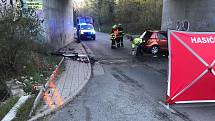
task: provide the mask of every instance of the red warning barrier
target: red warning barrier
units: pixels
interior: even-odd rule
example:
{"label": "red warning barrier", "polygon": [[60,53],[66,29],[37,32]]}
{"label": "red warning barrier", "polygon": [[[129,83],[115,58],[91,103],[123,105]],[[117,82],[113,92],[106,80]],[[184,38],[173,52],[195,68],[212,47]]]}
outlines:
{"label": "red warning barrier", "polygon": [[169,31],[169,69],[168,89],[167,92],[167,103],[171,104],[178,103],[186,103],[209,102],[215,102],[215,92],[214,94],[215,88],[215,32],[211,33],[199,32],[197,33],[193,32],[189,32]]}

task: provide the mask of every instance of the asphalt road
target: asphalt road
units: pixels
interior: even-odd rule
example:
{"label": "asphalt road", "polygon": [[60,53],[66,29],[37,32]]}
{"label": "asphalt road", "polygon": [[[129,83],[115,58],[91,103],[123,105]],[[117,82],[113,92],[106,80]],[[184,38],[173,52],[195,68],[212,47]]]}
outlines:
{"label": "asphalt road", "polygon": [[62,109],[49,117],[48,120],[53,121],[215,121],[215,115],[213,114],[215,111],[215,106],[213,103],[209,104],[197,104],[177,105],[171,107],[177,112],[176,113],[172,113],[161,105],[159,102],[165,100],[167,84],[167,68],[168,58],[161,55],[154,59],[150,54],[146,54],[142,57],[135,57],[130,55],[130,42],[126,39],[124,48],[114,50],[110,49],[110,44],[109,35],[102,33],[97,33],[97,37],[96,41],[86,41],[82,42],[94,53],[92,55],[95,61],[93,65],[93,76],[86,86],[77,98]]}

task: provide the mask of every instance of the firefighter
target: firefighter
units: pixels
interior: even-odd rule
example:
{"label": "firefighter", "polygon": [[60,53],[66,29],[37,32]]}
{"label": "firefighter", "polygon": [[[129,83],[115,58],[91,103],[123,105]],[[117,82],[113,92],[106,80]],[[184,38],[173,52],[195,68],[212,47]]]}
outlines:
{"label": "firefighter", "polygon": [[132,51],[132,55],[135,55],[136,52],[136,56],[139,56],[143,54],[142,50],[142,46],[145,41],[143,39],[139,38],[133,38],[131,35],[130,38]]}
{"label": "firefighter", "polygon": [[116,49],[116,39],[117,41],[119,31],[118,30],[117,25],[113,25],[112,27],[111,36],[111,42],[112,40],[111,47],[112,49]]}
{"label": "firefighter", "polygon": [[123,47],[124,47],[123,39],[124,35],[124,30],[122,26],[122,24],[118,24],[119,35],[119,39],[118,37],[119,41],[118,39],[120,45],[118,46]]}

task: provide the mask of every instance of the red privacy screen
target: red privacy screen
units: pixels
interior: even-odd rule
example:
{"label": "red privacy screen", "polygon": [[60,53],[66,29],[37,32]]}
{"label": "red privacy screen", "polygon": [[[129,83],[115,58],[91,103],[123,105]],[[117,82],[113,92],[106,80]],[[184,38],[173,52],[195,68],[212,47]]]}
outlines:
{"label": "red privacy screen", "polygon": [[171,104],[180,103],[184,103],[207,102],[215,102],[215,33],[195,32],[187,32],[173,31],[169,31],[168,42],[169,40],[169,75],[167,95],[167,103]]}

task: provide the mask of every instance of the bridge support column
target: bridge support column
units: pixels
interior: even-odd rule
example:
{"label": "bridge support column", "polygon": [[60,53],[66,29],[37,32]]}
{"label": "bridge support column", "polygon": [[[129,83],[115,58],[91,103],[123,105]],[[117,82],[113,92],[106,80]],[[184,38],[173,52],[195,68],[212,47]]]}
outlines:
{"label": "bridge support column", "polygon": [[48,42],[56,49],[58,49],[66,45],[72,41],[73,37],[73,0],[43,0],[44,5],[43,12],[44,10],[45,25],[46,33]]}
{"label": "bridge support column", "polygon": [[215,29],[215,2],[212,0],[163,0],[163,9],[162,26],[162,30],[172,29],[176,29],[177,25],[178,21],[179,22],[183,23],[184,21],[188,21],[190,25],[190,31],[214,31]]}

